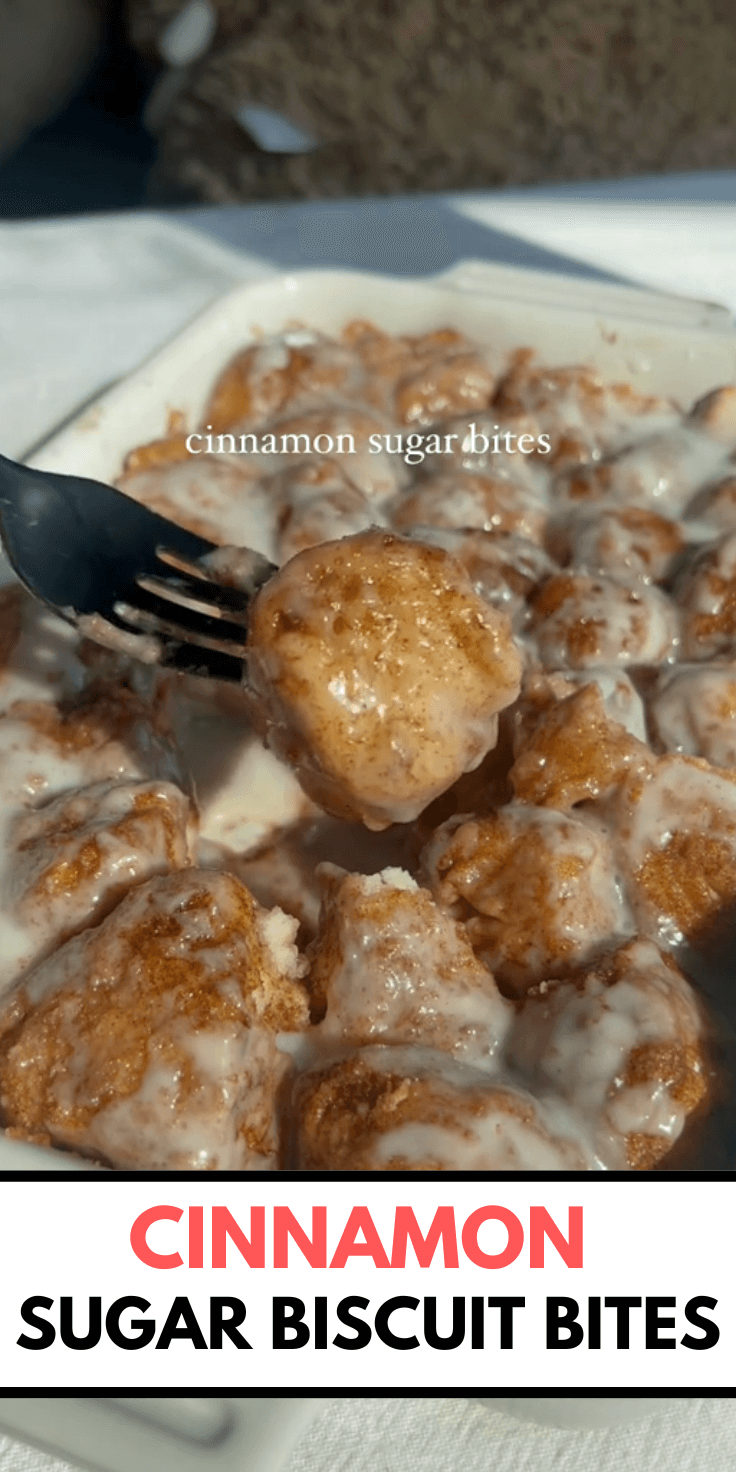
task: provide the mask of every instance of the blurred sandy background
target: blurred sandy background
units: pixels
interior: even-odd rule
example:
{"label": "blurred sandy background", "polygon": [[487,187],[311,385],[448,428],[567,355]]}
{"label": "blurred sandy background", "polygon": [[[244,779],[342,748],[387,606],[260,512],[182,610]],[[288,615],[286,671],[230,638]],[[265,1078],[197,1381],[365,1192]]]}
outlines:
{"label": "blurred sandy background", "polygon": [[485,188],[736,166],[736,4],[730,0],[530,0],[151,0],[0,0],[0,215],[6,218],[153,204],[312,198]]}

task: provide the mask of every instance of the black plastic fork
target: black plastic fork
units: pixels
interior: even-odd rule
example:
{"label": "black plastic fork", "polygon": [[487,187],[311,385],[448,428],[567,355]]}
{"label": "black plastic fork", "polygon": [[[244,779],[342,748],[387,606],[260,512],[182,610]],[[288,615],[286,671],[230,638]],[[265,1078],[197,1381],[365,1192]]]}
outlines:
{"label": "black plastic fork", "polygon": [[[276,568],[254,553],[257,571],[247,591],[214,582],[201,560],[217,550],[214,544],[159,515],[114,488],[85,478],[38,471],[0,456],[0,539],[17,577],[33,595],[98,643],[123,648],[147,662],[210,678],[240,682],[243,678],[248,606],[256,589]],[[115,630],[126,636],[116,643]]]}

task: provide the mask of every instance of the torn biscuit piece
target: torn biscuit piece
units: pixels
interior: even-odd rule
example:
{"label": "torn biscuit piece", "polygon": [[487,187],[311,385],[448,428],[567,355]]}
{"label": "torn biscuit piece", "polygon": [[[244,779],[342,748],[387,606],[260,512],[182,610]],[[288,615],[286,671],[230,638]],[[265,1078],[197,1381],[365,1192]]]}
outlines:
{"label": "torn biscuit piece", "polygon": [[324,863],[318,871],[325,891],[318,935],[310,947],[309,987],[314,1005],[327,1013],[318,1031],[321,1040],[362,1046],[373,1042],[416,1043],[446,1051],[478,1067],[495,1067],[512,1013],[508,1003],[500,996],[492,974],[476,957],[461,926],[437,907],[428,891],[419,887],[405,871],[390,868],[371,876],[353,874]]}

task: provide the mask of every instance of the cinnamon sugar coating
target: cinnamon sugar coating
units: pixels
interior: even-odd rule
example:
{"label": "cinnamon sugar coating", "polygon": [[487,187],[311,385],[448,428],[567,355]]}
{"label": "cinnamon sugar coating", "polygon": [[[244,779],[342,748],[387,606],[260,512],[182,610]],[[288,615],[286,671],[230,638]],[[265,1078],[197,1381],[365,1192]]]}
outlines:
{"label": "cinnamon sugar coating", "polygon": [[509,995],[520,995],[537,980],[569,973],[619,937],[632,931],[631,918],[623,897],[612,843],[604,827],[591,817],[563,814],[553,810],[513,802],[481,818],[453,818],[436,831],[422,855],[432,891],[439,904],[464,923],[471,943]]}
{"label": "cinnamon sugar coating", "polygon": [[542,663],[549,668],[590,669],[637,664],[658,664],[674,658],[679,638],[677,609],[662,591],[636,581],[628,582],[566,570],[550,577],[533,598],[531,626]]}
{"label": "cinnamon sugar coating", "polygon": [[488,1081],[483,1074],[423,1049],[374,1047],[302,1076],[296,1087],[294,1110],[297,1126],[297,1167],[308,1171],[359,1170],[570,1170],[592,1168],[593,1155],[563,1110],[545,1110],[528,1092]]}
{"label": "cinnamon sugar coating", "polygon": [[530,733],[516,744],[516,757],[509,778],[515,797],[525,803],[568,810],[582,801],[609,795],[631,770],[645,769],[653,760],[648,745],[634,737],[624,726],[609,718],[599,685],[590,682],[543,712]]}
{"label": "cinnamon sugar coating", "polygon": [[700,943],[727,920],[736,900],[736,771],[724,771],[694,757],[667,755],[656,760],[646,771],[632,772],[616,793],[612,814],[616,842],[630,898],[641,931],[668,947],[679,944],[683,938]]}
{"label": "cinnamon sugar coating", "polygon": [[302,967],[292,941],[296,925],[278,912],[268,916],[239,881],[228,875],[189,870],[141,884],[99,925],[74,938],[32,972],[0,1008],[0,1103],[6,1123],[25,1138],[45,1135],[49,1142],[93,1154],[121,1168],[173,1169],[272,1168],[279,1162],[278,1093],[288,1062],[276,1047],[275,1033],[306,1025],[306,998],[298,979]]}

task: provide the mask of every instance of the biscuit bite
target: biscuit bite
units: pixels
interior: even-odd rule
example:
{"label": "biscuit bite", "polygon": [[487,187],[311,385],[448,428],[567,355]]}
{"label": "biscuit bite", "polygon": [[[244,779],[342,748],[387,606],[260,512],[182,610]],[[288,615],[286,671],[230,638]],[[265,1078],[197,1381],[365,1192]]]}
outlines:
{"label": "biscuit bite", "polygon": [[424,851],[423,861],[436,902],[464,923],[472,946],[495,974],[506,994],[522,995],[532,983],[547,977],[565,975],[591,958],[615,937],[632,933],[631,915],[624,900],[611,842],[603,826],[589,815],[566,815],[549,808],[540,808],[514,802],[480,818],[453,818],[438,829]]}
{"label": "biscuit bite", "polygon": [[671,518],[680,516],[698,488],[726,468],[726,451],[718,441],[685,421],[662,433],[628,443],[620,450],[590,465],[574,468],[559,475],[555,489],[559,501],[571,507],[603,501],[614,502],[657,512],[661,509]]}
{"label": "biscuit bite", "polygon": [[481,1072],[423,1048],[371,1047],[333,1064],[304,1074],[297,1082],[294,1104],[296,1127],[296,1168],[310,1171],[447,1170],[579,1170],[594,1168],[594,1155],[575,1115],[564,1104],[540,1103],[523,1090],[490,1080]]}
{"label": "biscuit bite", "polygon": [[381,526],[386,524],[384,515],[350,479],[336,460],[307,460],[278,474],[267,483],[267,489],[278,509],[277,561],[283,562],[310,547],[362,531],[374,525]]}
{"label": "biscuit bite", "polygon": [[549,578],[533,598],[531,627],[542,663],[549,669],[588,669],[639,664],[657,664],[674,659],[679,635],[678,614],[672,602],[660,589],[634,580],[626,582],[576,571],[563,571]]}
{"label": "biscuit bite", "polygon": [[375,529],[307,550],[285,565],[260,591],[253,605],[247,651],[249,681],[261,703],[255,714],[268,746],[295,768],[306,793],[334,815],[360,819],[371,829],[410,821],[462,774],[475,768],[497,741],[498,713],[518,695],[521,665],[508,620],[475,594],[463,567],[447,553]]}
{"label": "biscuit bite", "polygon": [[414,484],[386,508],[393,526],[400,531],[409,531],[418,526],[429,526],[502,532],[541,543],[547,520],[547,509],[533,489],[502,473],[476,473],[455,469],[432,474]]}
{"label": "biscuit bite", "polygon": [[684,658],[701,661],[717,658],[732,659],[736,654],[736,532],[731,532],[709,545],[695,558],[677,590],[677,600],[682,611],[682,637]]}
{"label": "biscuit bite", "polygon": [[189,800],[174,781],[180,773],[177,756],[156,714],[123,685],[99,681],[58,707],[49,700],[18,700],[0,714],[0,788],[3,800],[0,815],[0,992],[59,942],[84,924],[94,922],[133,882],[187,863],[194,819]]}
{"label": "biscuit bite", "polygon": [[562,559],[589,572],[598,572],[613,577],[640,578],[645,582],[660,582],[668,576],[678,555],[685,545],[683,532],[677,523],[651,510],[634,507],[613,506],[580,513],[571,517],[552,533],[551,545],[564,554]]}
{"label": "biscuit bite", "polygon": [[647,705],[653,740],[661,750],[700,757],[714,766],[736,769],[736,663],[681,665],[663,673],[648,696]]}
{"label": "biscuit bite", "polygon": [[325,888],[319,932],[310,949],[309,985],[314,1007],[327,1013],[319,1029],[320,1039],[360,1046],[375,1042],[416,1043],[446,1051],[478,1067],[492,1067],[510,1022],[510,1008],[498,992],[493,976],[475,955],[460,925],[437,908],[430,894],[401,869],[389,869],[371,876],[352,874],[325,863],[318,872]]}
{"label": "biscuit bite", "polygon": [[611,719],[606,709],[602,692],[597,683],[591,682],[550,706],[540,715],[532,730],[516,744],[516,760],[508,776],[515,796],[523,802],[566,810],[583,801],[608,795],[621,783],[628,771],[647,768],[652,759],[648,746],[630,733],[625,726]]}
{"label": "biscuit bite", "polygon": [[[190,801],[172,782],[103,782],[62,794],[41,807],[19,813],[8,827],[7,872],[0,872],[0,898],[5,911],[6,947],[0,969],[0,989],[33,962],[84,926],[98,922],[133,886],[148,878],[185,867],[191,860],[196,825]],[[7,927],[11,924],[17,945],[8,946]],[[14,963],[7,967],[9,949]]]}
{"label": "biscuit bite", "polygon": [[419,526],[411,532],[414,539],[432,545],[443,547],[463,564],[471,580],[474,591],[511,618],[515,630],[522,631],[529,616],[528,600],[540,584],[558,569],[542,547],[528,539],[508,533],[469,529]]}
{"label": "biscuit bite", "polygon": [[0,1007],[0,1105],[5,1123],[17,1137],[39,1139],[90,1154],[122,1169],[274,1169],[280,1161],[279,1090],[289,1063],[275,1042],[278,1032],[303,1030],[307,1023],[306,995],[299,980],[303,967],[293,942],[297,923],[278,910],[264,912],[240,881],[224,873],[188,870],[138,886],[101,924],[72,939],[25,978]]}
{"label": "biscuit bite", "polygon": [[515,1022],[508,1056],[537,1093],[554,1088],[586,1121],[603,1169],[649,1169],[666,1153],[680,1136],[688,1116],[706,1096],[708,1068],[704,1058],[701,1018],[693,991],[670,957],[663,955],[652,942],[637,937],[597,963],[594,968],[570,981],[543,983],[529,992]]}
{"label": "biscuit bite", "polygon": [[714,768],[701,759],[680,755],[667,755],[655,760],[645,772],[632,772],[616,793],[612,811],[613,829],[630,898],[640,930],[666,946],[678,945],[684,939],[698,942],[706,940],[732,912],[736,897],[736,772]]}

